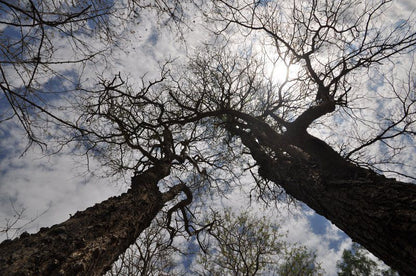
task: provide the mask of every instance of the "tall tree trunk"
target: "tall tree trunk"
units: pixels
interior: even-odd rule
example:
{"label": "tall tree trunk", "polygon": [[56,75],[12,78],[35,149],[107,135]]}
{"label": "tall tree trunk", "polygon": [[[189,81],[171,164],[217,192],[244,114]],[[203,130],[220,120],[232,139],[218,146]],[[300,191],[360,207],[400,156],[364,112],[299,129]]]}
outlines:
{"label": "tall tree trunk", "polygon": [[15,240],[7,240],[0,244],[0,275],[102,275],[118,257],[122,253],[135,241],[141,232],[149,226],[152,220],[162,208],[165,202],[173,198],[180,190],[164,194],[158,190],[157,182],[169,174],[170,166],[167,164],[162,164],[132,178],[132,186],[129,191],[119,196],[110,198],[85,210],[77,213],[65,222],[55,225],[50,228],[43,228],[36,234],[25,234]]}
{"label": "tall tree trunk", "polygon": [[272,145],[273,137],[268,137],[269,148],[274,147],[274,156],[265,150],[262,140],[267,142],[264,137],[256,137],[255,132],[249,133],[233,129],[234,133],[240,136],[243,142],[250,150],[253,157],[259,165],[259,174],[263,177],[280,185],[290,195],[306,204],[320,215],[324,216],[351,237],[354,241],[358,242],[379,258],[403,275],[416,275],[416,185],[386,178],[370,170],[358,167],[345,160],[323,141],[306,133],[288,134]]}

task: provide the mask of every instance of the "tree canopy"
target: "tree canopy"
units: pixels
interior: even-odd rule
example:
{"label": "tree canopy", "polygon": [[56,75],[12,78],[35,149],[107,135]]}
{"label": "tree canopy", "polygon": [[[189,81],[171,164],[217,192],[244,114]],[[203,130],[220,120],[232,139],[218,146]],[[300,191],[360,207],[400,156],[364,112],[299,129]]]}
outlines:
{"label": "tree canopy", "polygon": [[[416,186],[409,182],[416,178],[413,160],[416,116],[415,101],[414,54],[416,39],[413,16],[396,18],[392,1],[247,1],[157,1],[153,3],[131,0],[118,3],[85,1],[78,5],[64,1],[0,2],[2,19],[1,66],[1,104],[7,107],[1,115],[2,124],[15,119],[25,131],[29,141],[59,150],[75,145],[86,157],[99,161],[107,175],[131,175],[131,189],[119,198],[113,198],[76,215],[60,226],[2,245],[6,249],[19,248],[18,242],[28,245],[32,239],[43,245],[49,236],[62,235],[71,242],[74,252],[56,259],[56,264],[45,264],[45,271],[66,271],[59,267],[61,261],[75,260],[64,266],[68,271],[105,271],[110,261],[128,247],[158,213],[165,212],[165,226],[173,240],[178,235],[198,235],[210,227],[195,214],[209,196],[220,197],[238,186],[249,185],[251,194],[267,203],[283,199],[300,201],[328,219],[356,241],[404,275],[416,273],[414,265],[416,241],[413,234],[416,229],[414,205]],[[187,51],[171,50],[176,56],[153,55],[153,61],[143,54],[135,68],[123,65],[136,50],[127,46],[139,44],[144,54],[161,41],[169,51],[164,35],[169,38],[178,37],[180,47]],[[107,237],[100,239],[88,233],[87,228],[96,226]],[[17,255],[0,257],[3,263],[19,263]],[[98,254],[104,264],[89,268],[91,259]],[[138,43],[141,34],[148,26],[151,30],[144,43]],[[145,15],[158,19],[156,26],[150,24]],[[106,253],[114,243],[120,252]],[[96,220],[91,226],[86,221],[94,214]],[[141,218],[132,225],[129,216]],[[88,236],[82,244],[78,239],[84,236]],[[109,221],[107,231],[103,223]],[[72,231],[82,228],[78,234]],[[301,251],[295,259],[303,256]]]}

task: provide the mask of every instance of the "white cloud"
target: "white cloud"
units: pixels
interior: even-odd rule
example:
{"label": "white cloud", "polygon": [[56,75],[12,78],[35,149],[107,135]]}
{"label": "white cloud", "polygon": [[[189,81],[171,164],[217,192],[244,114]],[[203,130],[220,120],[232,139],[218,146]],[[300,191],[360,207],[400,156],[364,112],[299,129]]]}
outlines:
{"label": "white cloud", "polygon": [[[65,152],[50,156],[43,156],[39,149],[35,147],[30,148],[25,154],[21,156],[26,144],[21,132],[10,126],[13,124],[1,124],[1,134],[0,147],[3,151],[0,155],[0,225],[4,226],[5,220],[13,215],[12,203],[17,210],[25,209],[24,216],[19,226],[41,214],[41,216],[28,226],[27,231],[36,232],[40,226],[49,226],[63,221],[78,210],[82,210],[110,197],[121,193],[123,189],[121,185],[110,181],[110,179],[102,179],[94,176],[86,171],[85,160],[81,157],[77,158]],[[3,128],[7,127],[8,132]],[[94,163],[90,164],[94,168]]]}

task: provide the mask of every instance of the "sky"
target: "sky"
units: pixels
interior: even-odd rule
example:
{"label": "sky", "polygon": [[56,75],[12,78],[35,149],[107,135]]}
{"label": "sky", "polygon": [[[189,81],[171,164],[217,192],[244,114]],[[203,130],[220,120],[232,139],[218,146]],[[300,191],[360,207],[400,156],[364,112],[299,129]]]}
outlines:
{"label": "sky", "polygon": [[[108,177],[98,161],[93,159],[87,160],[85,156],[75,154],[76,150],[71,146],[54,155],[35,145],[26,150],[27,140],[23,131],[15,119],[0,123],[0,230],[7,224],[12,222],[17,212],[24,212],[15,227],[24,227],[21,231],[35,232],[41,227],[50,226],[68,219],[70,215],[127,190],[130,176]],[[117,42],[117,47],[111,47],[105,59],[97,57],[94,64],[89,64],[84,68],[64,66],[54,68],[55,72],[76,78],[73,74],[82,70],[83,74],[78,80],[86,86],[97,84],[97,75],[110,76],[115,73],[122,72],[132,80],[147,73],[151,76],[157,74],[160,62],[169,58],[178,59],[197,49],[201,43],[207,41],[206,28],[195,14],[191,28],[184,31],[185,44],[169,29],[163,19],[156,19],[154,12],[148,11],[124,25],[123,34],[124,39]],[[343,250],[351,247],[351,241],[346,235],[327,220],[304,205],[288,208],[282,202],[278,212],[272,207],[266,209],[259,203],[253,203],[249,208],[278,217],[282,230],[288,233],[288,241],[305,245],[310,249],[316,251],[317,257],[327,275],[336,275],[336,263],[341,257]],[[232,207],[237,210],[247,208],[247,195],[235,189],[228,197],[216,201],[215,204]],[[406,18],[416,7],[416,3],[410,0],[395,1],[391,17]],[[59,57],[75,57],[76,53],[63,41],[55,39]],[[47,89],[53,89],[53,84],[46,71],[40,85]],[[414,150],[402,154],[408,163],[416,163]],[[341,126],[341,132],[350,126],[343,126],[344,122],[341,116],[336,118],[330,123]],[[318,131],[319,136],[334,140],[327,128],[323,128]],[[88,40],[91,47],[98,49],[101,45],[97,38],[92,37]],[[385,104],[374,102],[374,109],[386,108]],[[381,155],[383,148],[371,148],[375,155]],[[4,96],[0,94],[0,107],[4,109]],[[70,87],[73,83],[63,81],[63,87]],[[413,168],[401,168],[407,173]],[[0,241],[8,237],[0,235]],[[56,102],[62,99],[51,99]]]}

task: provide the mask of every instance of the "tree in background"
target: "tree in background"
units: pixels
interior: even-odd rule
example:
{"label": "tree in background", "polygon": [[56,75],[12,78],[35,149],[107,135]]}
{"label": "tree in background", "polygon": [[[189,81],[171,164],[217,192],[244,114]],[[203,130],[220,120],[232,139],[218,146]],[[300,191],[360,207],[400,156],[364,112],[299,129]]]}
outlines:
{"label": "tree in background", "polygon": [[282,253],[285,245],[282,239],[282,234],[278,233],[278,225],[272,225],[265,217],[261,218],[253,218],[248,212],[244,212],[237,215],[227,208],[223,214],[214,214],[211,218],[215,223],[209,231],[206,237],[208,243],[207,254],[200,252],[197,258],[197,262],[202,265],[201,269],[196,271],[200,275],[255,275],[266,271],[275,266],[278,260],[278,256]]}
{"label": "tree in background", "polygon": [[351,250],[344,250],[341,261],[337,262],[338,274],[340,276],[357,276],[364,275],[368,276],[373,275],[394,276],[398,276],[398,273],[394,271],[390,268],[386,269],[380,268],[378,264],[373,260],[368,257],[368,253],[363,247],[356,243],[353,243]]}
{"label": "tree in background", "polygon": [[200,251],[197,256],[197,262],[202,266],[193,271],[198,275],[243,275],[247,276],[268,274],[273,275],[283,275],[287,276],[302,275],[323,275],[323,271],[315,259],[315,255],[304,247],[290,244],[284,241],[284,234],[279,233],[279,226],[271,222],[265,217],[255,217],[248,212],[242,212],[238,215],[234,213],[229,209],[225,209],[222,214],[216,213],[211,219],[214,223],[206,235],[208,242],[207,252]]}
{"label": "tree in background", "polygon": [[298,275],[314,275],[318,276],[325,275],[324,269],[321,269],[320,264],[316,262],[316,255],[305,247],[300,246],[298,247],[294,247],[285,253],[284,257],[284,261],[282,265],[280,265],[277,271],[277,275],[293,276]]}
{"label": "tree in background", "polygon": [[[95,275],[106,271],[119,254],[126,250],[159,212],[166,210],[166,226],[172,237],[182,232],[192,235],[200,232],[192,226],[198,218],[192,215],[195,205],[202,202],[205,194],[221,196],[238,183],[240,177],[250,171],[256,184],[253,188],[261,199],[278,199],[283,191],[289,196],[302,202],[330,220],[347,234],[404,275],[415,275],[415,223],[414,200],[416,196],[416,186],[380,175],[396,163],[406,165],[400,157],[406,144],[414,148],[415,110],[413,63],[408,66],[406,75],[377,74],[385,85],[383,91],[365,91],[361,80],[364,76],[377,73],[376,68],[383,69],[382,64],[398,64],[396,57],[415,50],[416,34],[411,21],[389,22],[385,17],[390,1],[350,1],[213,1],[212,11],[207,11],[208,18],[217,28],[217,44],[200,48],[185,61],[162,65],[160,77],[152,79],[144,77],[131,86],[120,73],[110,78],[102,78],[95,89],[85,89],[83,97],[75,99],[75,114],[82,114],[75,120],[77,132],[63,138],[63,144],[76,141],[113,172],[134,172],[131,188],[125,195],[112,198],[75,215],[67,221],[33,235],[24,235],[18,240],[4,242],[0,246],[0,269],[10,274],[19,270],[24,273],[75,273]],[[283,62],[286,74],[278,81],[268,76],[266,58],[274,57],[275,65]],[[395,113],[390,113],[388,108],[374,108],[369,100],[373,97],[394,107]],[[244,37],[248,43],[236,50],[231,41]],[[358,126],[347,132],[336,124],[348,122]],[[261,39],[264,47],[260,52],[256,50],[252,35]],[[370,149],[383,145],[382,159]],[[316,137],[323,127],[331,134],[325,137]],[[413,178],[410,174],[398,173]]]}
{"label": "tree in background", "polygon": [[277,275],[287,276],[304,275],[323,275],[323,271],[315,260],[316,256],[304,247],[291,244],[284,240],[284,234],[279,233],[279,226],[264,217],[258,218],[248,212],[243,212],[236,214],[228,208],[219,212],[213,212],[205,219],[210,223],[210,227],[198,237],[203,246],[197,248],[195,252],[177,249],[169,243],[169,235],[161,225],[153,224],[142,233],[135,245],[122,255],[106,275],[187,275],[185,271],[180,271],[180,265],[181,257],[185,258],[188,254],[194,257],[188,272],[194,275]]}

